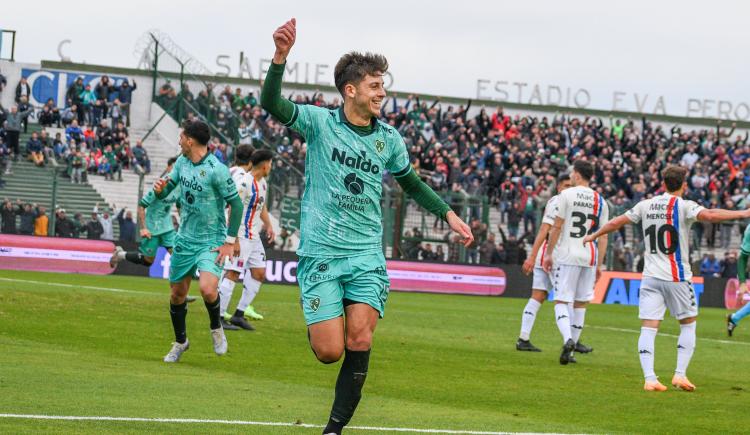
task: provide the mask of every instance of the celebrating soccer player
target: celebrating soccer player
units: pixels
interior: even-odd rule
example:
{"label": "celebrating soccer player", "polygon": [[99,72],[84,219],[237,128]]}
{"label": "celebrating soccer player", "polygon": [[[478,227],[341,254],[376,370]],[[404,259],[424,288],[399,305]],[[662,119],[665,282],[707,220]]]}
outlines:
{"label": "celebrating soccer player", "polygon": [[645,260],[639,300],[639,318],[643,321],[638,344],[640,359],[645,379],[644,389],[648,391],[666,391],[666,387],[659,382],[654,370],[655,338],[667,308],[680,324],[680,333],[677,343],[677,364],[672,381],[673,386],[691,392],[696,388],[685,375],[695,348],[698,307],[692,283],[689,248],[689,227],[696,221],[713,223],[750,217],[750,210],[734,211],[719,209],[706,209],[694,202],[682,198],[687,188],[687,168],[670,164],[662,172],[663,185],[666,193],[640,202],[622,216],[617,217],[593,234],[586,237],[584,243],[590,242],[631,223],[641,223],[645,244]]}
{"label": "celebrating soccer player", "polygon": [[[746,274],[748,259],[750,256],[750,224],[745,229],[743,236],[738,263],[738,270],[739,290],[737,295],[737,299],[740,303],[747,292]],[[730,337],[733,335],[733,331],[741,320],[750,314],[750,303],[746,303],[741,309],[734,313],[727,316],[727,332]]]}
{"label": "celebrating soccer player", "polygon": [[[233,177],[238,188],[239,195],[244,205],[243,219],[238,238],[241,253],[225,266],[225,276],[220,285],[221,310],[224,329],[237,329],[254,330],[254,328],[245,318],[263,319],[250,305],[258,293],[265,278],[266,262],[264,248],[260,238],[260,230],[264,228],[271,242],[275,236],[266,205],[267,184],[266,179],[272,168],[273,153],[265,148],[253,152],[252,147],[248,145],[240,145],[237,150],[237,164],[234,168]],[[228,314],[227,310],[235,284],[243,271],[245,272],[243,280],[243,293],[233,314]]]}
{"label": "celebrating soccer player", "polygon": [[[547,247],[548,255],[543,262],[543,269],[551,275],[555,296],[555,318],[564,343],[559,361],[564,365],[576,361],[573,355],[583,329],[587,303],[593,298],[595,281],[599,276],[606,252],[607,238],[602,236],[595,244],[585,247],[581,242],[585,236],[597,230],[600,224],[608,220],[608,206],[599,193],[589,188],[589,183],[594,173],[594,164],[584,160],[575,160],[571,180],[574,186],[560,193],[555,212],[555,222],[551,230]],[[573,303],[572,315],[569,309],[569,303]]]}
{"label": "celebrating soccer player", "polygon": [[352,52],[344,55],[337,63],[334,73],[335,85],[343,97],[343,107],[331,110],[311,105],[297,105],[281,96],[281,85],[287,57],[296,39],[296,19],[291,19],[273,33],[276,50],[265,81],[261,98],[262,106],[285,125],[301,133],[307,142],[305,185],[302,202],[298,273],[302,302],[311,347],[318,360],[327,364],[336,362],[345,353],[336,384],[334,403],[324,434],[340,434],[353,415],[359,401],[367,373],[373,334],[379,317],[383,317],[389,284],[382,247],[382,213],[380,204],[383,172],[390,171],[402,188],[423,207],[444,220],[463,237],[463,242],[467,247],[473,239],[470,229],[416,174],[412,168],[406,147],[398,131],[377,119],[386,95],[383,78],[389,64],[383,55]]}
{"label": "celebrating soccer player", "polygon": [[[185,299],[196,270],[200,272],[199,287],[210,317],[210,327],[214,350],[218,356],[227,353],[227,342],[220,320],[220,299],[217,289],[224,261],[234,254],[236,237],[241,220],[243,206],[227,167],[208,151],[207,144],[210,138],[209,127],[203,121],[183,121],[179,142],[182,152],[168,176],[158,179],[154,185],[155,196],[160,199],[166,198],[179,184],[181,192],[180,224],[170,265],[170,313],[175,335],[175,341],[170,351],[164,358],[164,362],[177,362],[189,346],[186,330],[187,305]],[[227,229],[225,209],[228,203],[230,208],[229,224]]]}

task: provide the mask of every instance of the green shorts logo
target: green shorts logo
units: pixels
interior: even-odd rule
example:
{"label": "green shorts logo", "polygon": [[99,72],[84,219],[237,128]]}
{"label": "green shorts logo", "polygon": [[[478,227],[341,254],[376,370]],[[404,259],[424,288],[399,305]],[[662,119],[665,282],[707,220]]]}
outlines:
{"label": "green shorts logo", "polygon": [[310,308],[313,312],[317,312],[320,306],[320,298],[318,297],[313,298],[315,299],[310,300],[309,304]]}

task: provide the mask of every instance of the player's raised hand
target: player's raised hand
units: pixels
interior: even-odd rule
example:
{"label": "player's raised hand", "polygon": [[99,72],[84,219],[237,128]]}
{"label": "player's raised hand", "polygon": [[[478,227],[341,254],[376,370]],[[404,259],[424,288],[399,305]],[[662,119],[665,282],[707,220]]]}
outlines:
{"label": "player's raised hand", "polygon": [[164,178],[160,178],[155,181],[153,188],[155,193],[160,194],[166,186],[170,180],[169,176]]}
{"label": "player's raised hand", "polygon": [[462,238],[461,242],[466,248],[474,242],[474,237],[469,226],[453,211],[449,211],[446,217],[447,222],[453,231],[457,232]]}
{"label": "player's raised hand", "polygon": [[296,19],[292,18],[274,31],[273,37],[276,49],[273,61],[274,63],[279,64],[284,63],[288,54],[295,42],[296,38]]}

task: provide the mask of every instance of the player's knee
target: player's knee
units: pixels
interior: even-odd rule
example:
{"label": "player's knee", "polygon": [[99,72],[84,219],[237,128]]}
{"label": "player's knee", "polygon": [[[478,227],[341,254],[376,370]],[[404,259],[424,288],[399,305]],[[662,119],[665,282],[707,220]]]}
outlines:
{"label": "player's knee", "polygon": [[256,268],[251,270],[251,275],[253,279],[259,282],[263,282],[265,279],[265,269],[260,268]]}
{"label": "player's knee", "polygon": [[359,333],[347,336],[346,341],[346,348],[350,350],[357,351],[366,351],[371,348],[372,340],[372,332],[368,331],[364,331]]}
{"label": "player's knee", "polygon": [[340,347],[336,346],[322,346],[318,347],[313,347],[313,351],[319,361],[325,364],[331,364],[336,362],[340,360],[343,355],[344,349]]}

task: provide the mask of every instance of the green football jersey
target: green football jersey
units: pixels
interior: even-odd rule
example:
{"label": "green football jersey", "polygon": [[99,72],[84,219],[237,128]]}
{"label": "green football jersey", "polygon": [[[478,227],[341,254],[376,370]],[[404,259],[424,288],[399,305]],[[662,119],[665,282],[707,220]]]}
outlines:
{"label": "green football jersey", "polygon": [[297,255],[335,258],[369,254],[382,250],[382,214],[381,207],[382,179],[385,169],[398,176],[408,172],[411,168],[409,156],[404,142],[397,130],[375,119],[372,133],[362,136],[348,126],[342,109],[331,110],[311,105],[296,105],[295,112],[288,126],[301,133],[307,141],[307,152],[305,160],[305,186],[301,206],[300,243]]}
{"label": "green football jersey", "polygon": [[170,188],[180,189],[179,201],[181,206],[180,213],[180,225],[177,236],[177,244],[183,243],[205,245],[218,245],[223,243],[227,233],[227,227],[225,209],[227,202],[238,196],[237,189],[227,166],[222,163],[212,154],[208,153],[200,162],[194,163],[185,156],[180,156],[176,162],[172,171],[169,175],[170,181]]}
{"label": "green football jersey", "polygon": [[741,246],[741,252],[750,255],[750,225],[748,225],[745,230],[744,232],[742,241]]}
{"label": "green football jersey", "polygon": [[171,214],[172,206],[176,203],[179,198],[181,190],[179,186],[172,190],[166,198],[162,199],[157,198],[153,190],[148,192],[139,202],[139,205],[145,208],[145,226],[151,233],[154,236],[166,233],[174,230]]}

